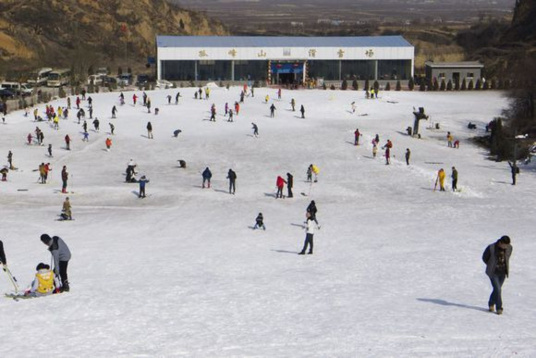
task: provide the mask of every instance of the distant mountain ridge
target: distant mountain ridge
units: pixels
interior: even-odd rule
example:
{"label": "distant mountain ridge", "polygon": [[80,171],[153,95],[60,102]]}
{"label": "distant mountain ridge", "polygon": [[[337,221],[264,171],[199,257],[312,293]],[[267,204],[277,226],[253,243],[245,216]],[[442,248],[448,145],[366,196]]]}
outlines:
{"label": "distant mountain ridge", "polygon": [[164,0],[99,0],[1,0],[0,5],[0,63],[18,66],[24,65],[29,66],[86,66],[113,62],[118,60],[130,64],[143,63],[148,56],[154,55],[155,38],[156,34],[182,35],[224,35],[228,32],[219,21],[210,19],[197,12],[183,9]]}

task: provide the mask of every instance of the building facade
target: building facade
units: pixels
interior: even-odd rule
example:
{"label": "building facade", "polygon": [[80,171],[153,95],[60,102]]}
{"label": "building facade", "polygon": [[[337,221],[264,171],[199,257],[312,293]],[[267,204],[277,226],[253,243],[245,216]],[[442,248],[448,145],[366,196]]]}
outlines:
{"label": "building facade", "polygon": [[322,79],[326,81],[357,80],[407,80],[413,76],[414,62],[414,47],[400,36],[356,37],[265,37],[243,36],[156,36],[157,54],[157,78],[172,81],[265,81],[270,84],[303,83],[310,79]]}
{"label": "building facade", "polygon": [[431,81],[435,79],[439,82],[443,81],[447,82],[449,81],[461,83],[463,79],[476,81],[482,78],[482,70],[484,65],[477,61],[465,62],[449,62],[435,63],[428,60],[425,64],[425,68],[426,78]]}

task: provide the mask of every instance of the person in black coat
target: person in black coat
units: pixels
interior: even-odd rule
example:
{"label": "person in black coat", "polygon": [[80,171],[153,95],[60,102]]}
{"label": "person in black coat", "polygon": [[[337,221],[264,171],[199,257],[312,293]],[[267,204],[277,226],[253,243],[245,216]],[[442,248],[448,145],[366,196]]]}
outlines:
{"label": "person in black coat", "polygon": [[519,174],[519,169],[515,161],[512,162],[508,161],[508,163],[511,169],[512,181],[512,185],[516,185],[516,175]]}
{"label": "person in black coat", "polygon": [[235,172],[231,169],[229,169],[227,178],[229,179],[229,193],[234,195],[235,193],[236,186],[235,184],[237,176]]}
{"label": "person in black coat", "polygon": [[287,173],[287,187],[288,193],[287,197],[290,198],[294,197],[293,196],[292,187],[293,189],[293,175],[289,173]]}
{"label": "person in black coat", "polygon": [[308,206],[306,210],[306,212],[310,214],[310,219],[314,221],[318,226],[318,221],[316,217],[317,209],[316,205],[314,200],[312,200]]}
{"label": "person in black coat", "polygon": [[496,313],[500,315],[503,313],[502,299],[501,289],[504,282],[509,273],[509,260],[512,253],[511,239],[505,235],[494,243],[487,246],[482,256],[482,260],[486,265],[486,274],[490,279],[493,289],[488,302],[489,310],[492,313],[496,308]]}
{"label": "person in black coat", "polygon": [[3,245],[3,243],[0,239],[0,263],[4,266],[4,272],[7,266],[7,261]]}

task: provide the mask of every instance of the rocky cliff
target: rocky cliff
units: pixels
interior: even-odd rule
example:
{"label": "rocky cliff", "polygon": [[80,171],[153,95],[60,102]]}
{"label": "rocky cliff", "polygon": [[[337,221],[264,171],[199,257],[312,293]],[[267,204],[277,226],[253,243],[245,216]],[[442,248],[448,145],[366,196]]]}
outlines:
{"label": "rocky cliff", "polygon": [[155,54],[155,38],[156,34],[181,35],[224,35],[228,33],[219,21],[213,20],[196,12],[183,9],[162,0],[3,0],[0,3],[0,60],[4,67],[34,67],[40,66],[61,67],[83,67],[117,64],[125,66],[137,66],[145,64],[146,58]]}

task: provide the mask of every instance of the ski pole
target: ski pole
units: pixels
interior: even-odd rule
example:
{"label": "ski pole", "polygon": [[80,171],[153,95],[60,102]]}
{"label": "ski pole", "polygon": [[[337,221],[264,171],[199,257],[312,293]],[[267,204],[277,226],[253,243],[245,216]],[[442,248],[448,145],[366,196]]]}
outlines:
{"label": "ski pole", "polygon": [[18,283],[17,279],[14,277],[9,269],[9,268],[4,267],[4,270],[8,276],[15,289],[15,291],[17,294],[19,290]]}

